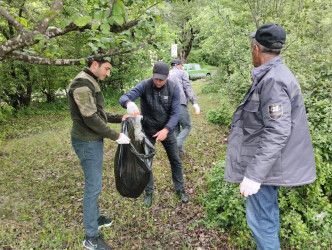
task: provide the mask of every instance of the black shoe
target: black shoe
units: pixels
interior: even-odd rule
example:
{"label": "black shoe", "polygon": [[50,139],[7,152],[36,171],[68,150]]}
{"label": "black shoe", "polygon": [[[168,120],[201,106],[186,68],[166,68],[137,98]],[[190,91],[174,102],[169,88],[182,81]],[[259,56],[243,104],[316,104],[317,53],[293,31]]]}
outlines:
{"label": "black shoe", "polygon": [[108,218],[104,216],[100,216],[97,220],[98,224],[98,229],[102,228],[103,227],[108,227],[112,225],[113,220],[112,218]]}
{"label": "black shoe", "polygon": [[150,207],[152,204],[152,193],[146,193],[144,198],[143,203],[146,207]]}
{"label": "black shoe", "polygon": [[91,250],[97,250],[101,249],[106,250],[111,250],[110,246],[108,246],[99,234],[93,237],[90,237],[86,236],[85,240],[83,242],[84,247]]}
{"label": "black shoe", "polygon": [[180,198],[183,203],[187,203],[189,200],[189,198],[184,191],[177,191],[177,194],[179,198]]}

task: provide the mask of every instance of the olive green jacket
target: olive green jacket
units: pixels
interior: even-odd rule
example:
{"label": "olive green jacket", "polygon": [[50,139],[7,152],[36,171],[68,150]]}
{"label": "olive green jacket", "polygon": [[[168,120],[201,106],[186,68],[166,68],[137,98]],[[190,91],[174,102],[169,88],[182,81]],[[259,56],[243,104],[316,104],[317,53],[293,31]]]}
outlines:
{"label": "olive green jacket", "polygon": [[116,140],[119,138],[119,133],[108,126],[106,122],[115,123],[121,123],[122,115],[112,114],[104,110],[104,97],[100,89],[97,79],[89,69],[85,68],[75,77],[69,86],[68,93],[68,101],[73,124],[71,132],[71,136],[76,139],[84,141],[96,141],[105,138]]}

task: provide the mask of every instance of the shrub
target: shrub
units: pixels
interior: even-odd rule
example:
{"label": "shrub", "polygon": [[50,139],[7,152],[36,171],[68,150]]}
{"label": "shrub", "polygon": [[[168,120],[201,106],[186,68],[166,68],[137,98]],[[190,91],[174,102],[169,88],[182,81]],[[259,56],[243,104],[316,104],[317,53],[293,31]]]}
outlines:
{"label": "shrub", "polygon": [[232,245],[243,248],[248,248],[248,246],[253,246],[254,242],[250,234],[250,230],[246,223],[245,200],[239,193],[239,189],[237,184],[231,184],[224,181],[224,176],[225,162],[221,160],[206,176],[206,181],[207,191],[205,195],[201,200],[202,204],[205,205],[208,216],[204,219],[207,226],[219,227],[222,232],[227,232],[231,237]]}
{"label": "shrub", "polygon": [[218,108],[214,109],[208,111],[207,116],[208,121],[219,125],[228,127],[231,125],[234,109],[231,104],[230,100],[226,97],[222,98],[220,98],[218,106]]}
{"label": "shrub", "polygon": [[10,117],[12,115],[14,108],[9,105],[5,103],[0,103],[0,122],[5,122],[9,116]]}

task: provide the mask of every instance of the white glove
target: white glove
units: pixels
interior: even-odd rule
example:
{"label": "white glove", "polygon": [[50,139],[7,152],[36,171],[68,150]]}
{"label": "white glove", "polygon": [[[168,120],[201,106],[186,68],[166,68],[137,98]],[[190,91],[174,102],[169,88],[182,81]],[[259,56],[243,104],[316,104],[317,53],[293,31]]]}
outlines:
{"label": "white glove", "polygon": [[246,197],[250,196],[251,195],[256,194],[260,188],[261,184],[262,183],[258,183],[245,177],[244,176],[242,183],[240,185],[240,193]]}
{"label": "white glove", "polygon": [[198,105],[199,104],[193,104],[193,106],[195,110],[195,114],[197,117],[200,113],[200,109]]}
{"label": "white glove", "polygon": [[140,113],[138,108],[136,104],[135,103],[130,101],[130,102],[127,103],[127,110],[128,114],[133,115],[139,115]]}
{"label": "white glove", "polygon": [[130,139],[125,135],[126,134],[120,133],[119,139],[118,139],[115,141],[119,144],[128,144],[130,143]]}

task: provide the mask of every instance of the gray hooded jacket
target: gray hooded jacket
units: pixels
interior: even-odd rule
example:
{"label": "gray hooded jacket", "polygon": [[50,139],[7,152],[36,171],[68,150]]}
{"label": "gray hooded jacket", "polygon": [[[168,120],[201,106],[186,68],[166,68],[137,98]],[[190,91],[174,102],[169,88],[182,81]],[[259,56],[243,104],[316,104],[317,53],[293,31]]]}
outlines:
{"label": "gray hooded jacket", "polygon": [[283,186],[287,187],[308,184],[314,182],[316,178],[316,171],[313,151],[306,113],[301,91],[299,84],[294,76],[290,71],[283,63],[281,57],[278,56],[251,71],[253,82],[251,89],[247,93],[243,101],[234,113],[231,129],[228,142],[228,147],[226,159],[225,181],[236,183],[240,183],[245,175],[248,178],[264,185]]}

